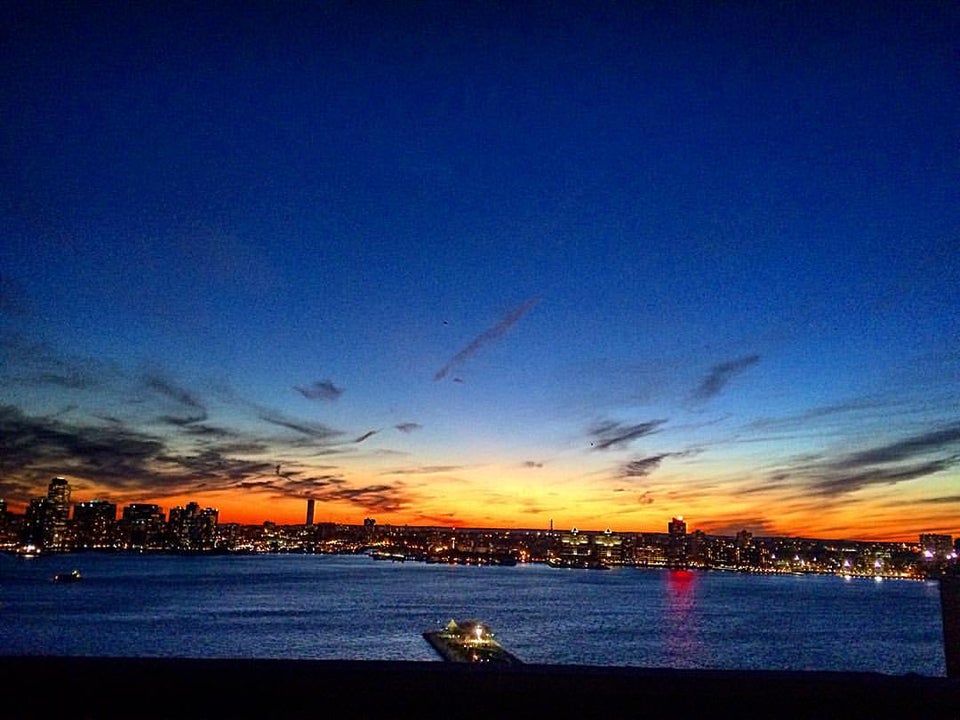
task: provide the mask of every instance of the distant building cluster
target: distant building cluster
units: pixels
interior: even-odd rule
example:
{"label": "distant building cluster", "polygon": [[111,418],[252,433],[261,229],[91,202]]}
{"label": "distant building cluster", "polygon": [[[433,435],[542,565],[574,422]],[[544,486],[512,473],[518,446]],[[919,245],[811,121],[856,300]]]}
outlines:
{"label": "distant building cluster", "polygon": [[192,501],[185,507],[171,508],[168,519],[159,505],[131,503],[124,508],[118,521],[116,503],[100,500],[73,503],[71,516],[71,489],[66,478],[58,477],[50,481],[46,496],[31,500],[22,516],[8,511],[5,502],[0,499],[0,548],[25,552],[61,552],[79,550],[160,550],[205,552],[219,548],[218,510],[202,507]]}
{"label": "distant building cluster", "polygon": [[921,534],[918,543],[821,540],[789,537],[755,537],[746,529],[733,536],[710,535],[698,530],[690,533],[682,516],[670,519],[666,533],[619,533],[611,531],[554,531],[552,521],[549,530],[419,527],[380,525],[372,518],[366,518],[361,525],[314,523],[315,501],[308,500],[304,525],[278,525],[269,521],[259,525],[220,524],[216,508],[202,508],[195,502],[172,508],[166,516],[159,505],[134,503],[124,507],[118,520],[116,504],[101,500],[72,503],[69,481],[58,476],[49,483],[46,496],[32,500],[22,515],[10,512],[0,499],[0,550],[26,553],[88,550],[121,551],[256,553],[366,553],[378,560],[436,563],[512,565],[521,562],[540,562],[559,568],[603,569],[618,566],[693,568],[768,573],[815,573],[857,576],[917,578],[937,576],[956,565],[960,542],[945,534]]}

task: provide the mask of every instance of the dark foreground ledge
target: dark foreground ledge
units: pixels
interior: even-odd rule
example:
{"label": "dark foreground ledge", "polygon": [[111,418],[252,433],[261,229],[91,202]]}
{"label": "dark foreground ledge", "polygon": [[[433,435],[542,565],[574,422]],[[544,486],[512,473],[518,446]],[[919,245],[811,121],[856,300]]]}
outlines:
{"label": "dark foreground ledge", "polygon": [[737,716],[742,717],[843,717],[960,718],[960,681],[954,679],[862,673],[753,671],[715,671],[534,665],[488,666],[430,662],[236,660],[120,658],[0,657],[0,717],[140,718],[235,717],[279,718],[292,717],[392,718],[629,717]]}

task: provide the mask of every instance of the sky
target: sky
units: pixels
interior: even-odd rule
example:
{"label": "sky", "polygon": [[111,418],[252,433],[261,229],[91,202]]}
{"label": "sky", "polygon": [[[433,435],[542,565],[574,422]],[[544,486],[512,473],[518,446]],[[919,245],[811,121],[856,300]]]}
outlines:
{"label": "sky", "polygon": [[960,534],[960,94],[958,90],[960,11],[955,3],[291,2],[279,3],[5,3],[0,12],[0,497],[18,511],[56,475],[69,478],[75,499],[218,507],[221,522],[303,523],[307,498],[315,498],[317,522],[541,528],[660,532],[674,515],[707,532],[913,541],[921,531]]}

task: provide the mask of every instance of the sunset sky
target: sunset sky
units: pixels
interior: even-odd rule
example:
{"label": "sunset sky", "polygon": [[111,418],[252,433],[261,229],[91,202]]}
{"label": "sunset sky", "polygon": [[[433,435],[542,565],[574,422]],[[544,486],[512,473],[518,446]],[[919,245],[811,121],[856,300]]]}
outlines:
{"label": "sunset sky", "polygon": [[70,479],[74,499],[216,506],[222,522],[303,522],[307,497],[317,499],[316,521],[537,528],[663,531],[672,515],[684,515],[692,531],[914,540],[919,532],[960,533],[960,10],[956,3],[463,2],[4,3],[0,17],[0,495],[17,511],[57,474]]}

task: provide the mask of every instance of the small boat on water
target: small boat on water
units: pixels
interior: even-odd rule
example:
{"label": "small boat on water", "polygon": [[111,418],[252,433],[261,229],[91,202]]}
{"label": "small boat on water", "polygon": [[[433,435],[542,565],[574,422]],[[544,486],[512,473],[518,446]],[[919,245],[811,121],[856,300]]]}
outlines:
{"label": "small boat on water", "polygon": [[71,573],[59,573],[54,575],[53,580],[54,582],[63,583],[67,583],[80,581],[82,578],[81,573],[75,568]]}

